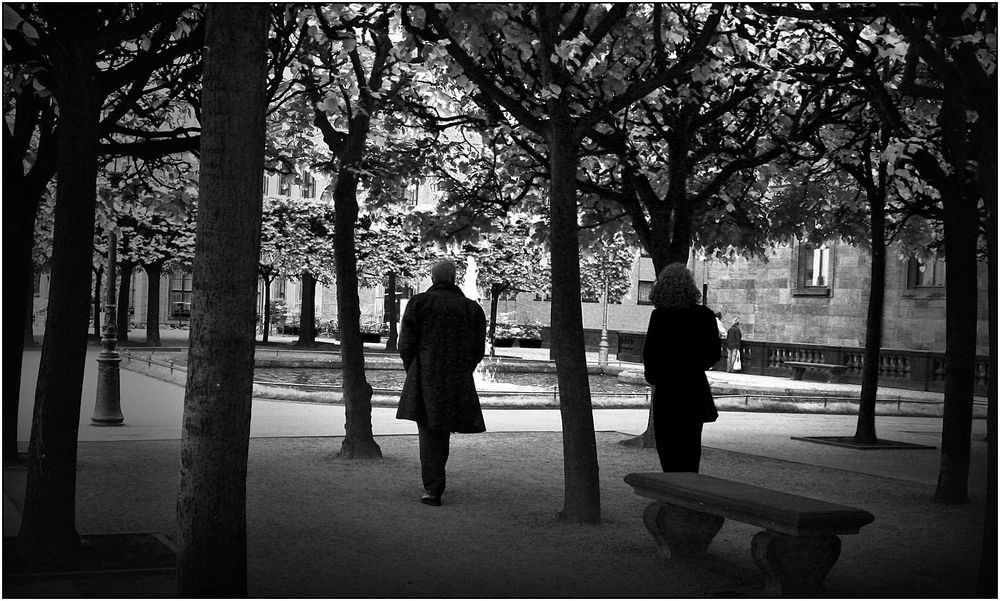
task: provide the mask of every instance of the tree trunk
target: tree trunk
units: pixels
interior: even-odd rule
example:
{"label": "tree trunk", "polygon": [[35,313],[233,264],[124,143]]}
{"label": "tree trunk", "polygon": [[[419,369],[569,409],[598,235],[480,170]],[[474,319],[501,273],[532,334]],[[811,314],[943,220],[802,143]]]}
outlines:
{"label": "tree trunk", "polygon": [[266,97],[265,90],[268,5],[260,4],[209,4],[206,19],[200,190],[192,289],[189,365],[184,404],[179,490],[177,502],[178,594],[183,597],[240,597],[247,596],[246,484],[254,358],[257,270],[262,203]]}
{"label": "tree trunk", "polygon": [[[52,27],[57,33],[53,59],[54,90],[60,106],[60,132],[57,163],[59,179],[57,188],[51,274],[46,327],[41,356],[29,448],[27,483],[16,553],[37,565],[52,560],[71,560],[79,554],[80,542],[75,526],[75,496],[77,443],[87,342],[96,199],[98,124],[101,105],[96,66],[99,22],[95,5],[70,4],[50,13]],[[23,296],[18,293],[18,315],[23,315]],[[23,329],[14,330],[21,340]]]}
{"label": "tree trunk", "polygon": [[274,277],[269,275],[263,277],[264,285],[264,311],[262,327],[262,343],[267,343],[269,339],[269,334],[271,318],[271,306],[270,287]]}
{"label": "tree trunk", "polygon": [[340,155],[339,175],[334,191],[335,229],[334,244],[338,310],[344,383],[345,419],[345,435],[339,455],[343,459],[382,458],[381,450],[373,437],[371,417],[372,388],[366,379],[364,368],[364,348],[360,330],[360,308],[354,230],[359,210],[357,199],[357,177],[355,168],[362,161],[368,128],[367,116],[359,115],[352,119],[348,140]]}
{"label": "tree trunk", "polygon": [[160,310],[160,291],[163,263],[158,261],[143,267],[147,277],[146,320],[146,336],[145,345],[153,347],[161,347],[159,314]]}
{"label": "tree trunk", "polygon": [[957,504],[968,502],[968,479],[975,366],[978,285],[977,280],[978,204],[979,192],[969,194],[965,185],[966,163],[965,141],[966,121],[965,107],[951,94],[945,99],[940,115],[943,145],[952,169],[949,189],[941,191],[944,210],[945,257],[948,270],[946,280],[946,322],[945,387],[942,434],[941,464],[934,499],[938,503]]}
{"label": "tree trunk", "polygon": [[399,320],[397,313],[397,278],[394,270],[387,273],[387,290],[385,299],[384,308],[385,319],[389,325],[388,338],[385,349],[387,351],[393,352],[397,351],[398,334],[397,323]]}
{"label": "tree trunk", "polygon": [[118,284],[118,288],[116,314],[116,335],[118,343],[125,343],[129,342],[128,335],[130,323],[131,285],[132,276],[136,265],[134,261],[126,260],[122,260],[119,267],[120,277]]}
{"label": "tree trunk", "polygon": [[564,521],[595,524],[601,521],[599,473],[592,408],[587,370],[580,298],[580,278],[576,186],[578,166],[577,145],[571,138],[571,131],[563,109],[557,108],[550,102],[551,125],[549,140],[552,298],[551,313],[552,330],[560,334],[552,340],[555,353],[563,438],[565,482],[564,487],[564,505],[558,516]]}
{"label": "tree trunk", "polygon": [[980,131],[984,133],[978,163],[979,187],[984,200],[988,274],[989,330],[989,357],[987,389],[987,471],[988,477],[982,551],[977,582],[976,596],[982,598],[997,598],[997,547],[998,525],[997,476],[998,472],[997,457],[997,369],[998,343],[996,318],[998,314],[997,257],[997,223],[996,210],[998,205],[997,190],[997,125],[995,113],[988,113],[979,117],[983,120]]}
{"label": "tree trunk", "polygon": [[95,274],[92,303],[93,305],[93,329],[95,337],[101,338],[102,303],[102,297],[101,293],[103,276],[105,269],[102,264],[97,270]]}
{"label": "tree trunk", "polygon": [[[17,190],[11,190],[11,198],[4,202],[4,233],[11,238],[5,243],[7,256],[4,262],[5,286],[9,286],[8,294],[3,296],[4,314],[11,318],[5,324],[3,336],[4,355],[3,412],[4,462],[17,460],[17,420],[19,409],[21,373],[27,328],[32,328],[31,318],[33,314],[33,270],[31,256],[33,244],[34,223],[38,202]],[[13,179],[10,188],[16,188]],[[5,196],[9,188],[5,184]],[[5,168],[8,163],[5,156]]]}
{"label": "tree trunk", "polygon": [[882,338],[885,295],[886,249],[885,240],[885,200],[883,195],[869,193],[872,245],[871,243],[871,279],[865,339],[864,360],[858,418],[854,441],[860,444],[873,444],[877,442],[875,419],[875,414],[879,377],[880,350]]}
{"label": "tree trunk", "polygon": [[[35,218],[47,185],[55,172],[54,103],[50,99],[40,103],[33,89],[28,89],[21,92],[14,101],[14,121],[10,125],[14,132],[14,144],[4,144],[3,161],[5,244],[8,255],[5,261],[4,282],[7,294],[3,295],[3,310],[8,319],[5,324],[3,342],[5,354],[3,391],[4,403],[3,416],[4,460],[17,460],[17,420],[24,346],[30,342],[34,345],[33,336],[30,341],[25,335],[29,328],[33,331],[34,304],[33,297],[34,264],[32,260]],[[20,135],[25,131],[37,132],[37,145],[32,146],[31,138]],[[24,158],[30,153],[34,154],[34,163],[26,173]],[[23,303],[26,298],[31,302],[27,309]]]}
{"label": "tree trunk", "polygon": [[303,271],[301,278],[301,301],[299,331],[299,337],[295,344],[297,346],[315,346],[316,342],[315,313],[315,300],[316,280],[309,271]]}

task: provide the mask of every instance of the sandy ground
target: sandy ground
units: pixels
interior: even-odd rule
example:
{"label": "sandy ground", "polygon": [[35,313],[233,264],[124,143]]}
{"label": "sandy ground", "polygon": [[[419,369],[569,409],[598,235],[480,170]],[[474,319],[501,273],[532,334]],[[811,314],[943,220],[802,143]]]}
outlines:
{"label": "sandy ground", "polygon": [[[563,524],[554,518],[563,501],[562,446],[560,433],[530,432],[454,436],[448,469],[449,483],[441,508],[419,504],[420,486],[416,436],[377,436],[385,458],[371,461],[345,461],[336,457],[341,437],[261,438],[251,439],[248,482],[249,593],[253,597],[752,597],[762,594],[762,578],[749,555],[750,538],[759,528],[729,521],[715,539],[706,558],[695,561],[666,561],[658,558],[640,519],[647,502],[621,480],[629,472],[659,470],[655,452],[619,445],[628,436],[613,432],[597,433],[601,478],[602,525]],[[877,517],[856,536],[844,536],[841,558],[827,578],[822,597],[968,597],[974,593],[985,506],[979,493],[970,505],[951,507],[931,503],[933,488],[928,485],[706,447],[702,472],[867,509]],[[159,532],[173,538],[179,440],[160,441],[82,442],[79,449],[77,530],[84,533]],[[84,579],[57,583],[4,584],[3,596],[163,597],[175,594],[171,576]],[[4,490],[17,504],[23,498],[24,471],[4,469]]]}

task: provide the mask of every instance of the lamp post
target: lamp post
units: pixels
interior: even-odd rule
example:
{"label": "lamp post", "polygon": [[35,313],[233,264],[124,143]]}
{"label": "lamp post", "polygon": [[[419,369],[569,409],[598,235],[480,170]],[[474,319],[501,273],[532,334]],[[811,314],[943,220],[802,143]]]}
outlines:
{"label": "lamp post", "polygon": [[98,376],[95,408],[91,419],[92,425],[108,426],[123,425],[123,417],[120,407],[120,381],[119,366],[121,358],[116,349],[116,337],[115,314],[116,307],[115,284],[117,275],[116,260],[117,234],[109,229],[108,270],[104,316],[101,341],[103,349],[98,358]]}
{"label": "lamp post", "polygon": [[604,278],[604,283],[603,313],[601,339],[599,343],[598,358],[598,364],[601,366],[607,366],[609,353],[608,332],[608,277],[605,271]]}

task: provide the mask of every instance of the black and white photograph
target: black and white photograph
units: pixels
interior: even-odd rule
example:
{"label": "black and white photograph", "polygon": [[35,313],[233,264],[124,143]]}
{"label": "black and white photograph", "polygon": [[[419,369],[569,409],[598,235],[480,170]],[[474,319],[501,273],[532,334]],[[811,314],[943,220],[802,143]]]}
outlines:
{"label": "black and white photograph", "polygon": [[997,598],[997,3],[522,3],[4,2],[3,7],[3,573],[2,598],[642,599],[647,598]]}

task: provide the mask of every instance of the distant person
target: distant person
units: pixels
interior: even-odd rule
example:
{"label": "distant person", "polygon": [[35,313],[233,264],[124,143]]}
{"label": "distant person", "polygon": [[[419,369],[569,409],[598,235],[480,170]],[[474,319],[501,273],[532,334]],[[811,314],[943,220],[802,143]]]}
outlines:
{"label": "distant person", "polygon": [[656,306],[651,314],[643,350],[644,377],[653,387],[653,420],[657,451],[663,472],[699,472],[701,452],[701,436],[704,423],[716,421],[718,415],[705,372],[721,358],[721,346],[715,316],[710,309],[699,304],[700,294],[691,274],[682,263],[667,265],[659,274],[648,299]]}
{"label": "distant person", "polygon": [[486,330],[485,314],[479,303],[467,298],[455,284],[456,265],[449,261],[441,261],[433,266],[431,272],[432,286],[425,292],[413,296],[406,305],[398,338],[398,349],[406,371],[406,376],[396,417],[417,422],[422,481],[425,490],[420,502],[439,507],[446,483],[445,467],[449,453],[450,433],[478,433],[486,430],[481,408],[473,377],[474,370],[484,357]]}
{"label": "distant person", "polygon": [[742,371],[741,351],[742,339],[742,333],[739,327],[740,321],[738,318],[734,318],[732,325],[728,330],[726,335],[729,354],[727,362],[727,372]]}

